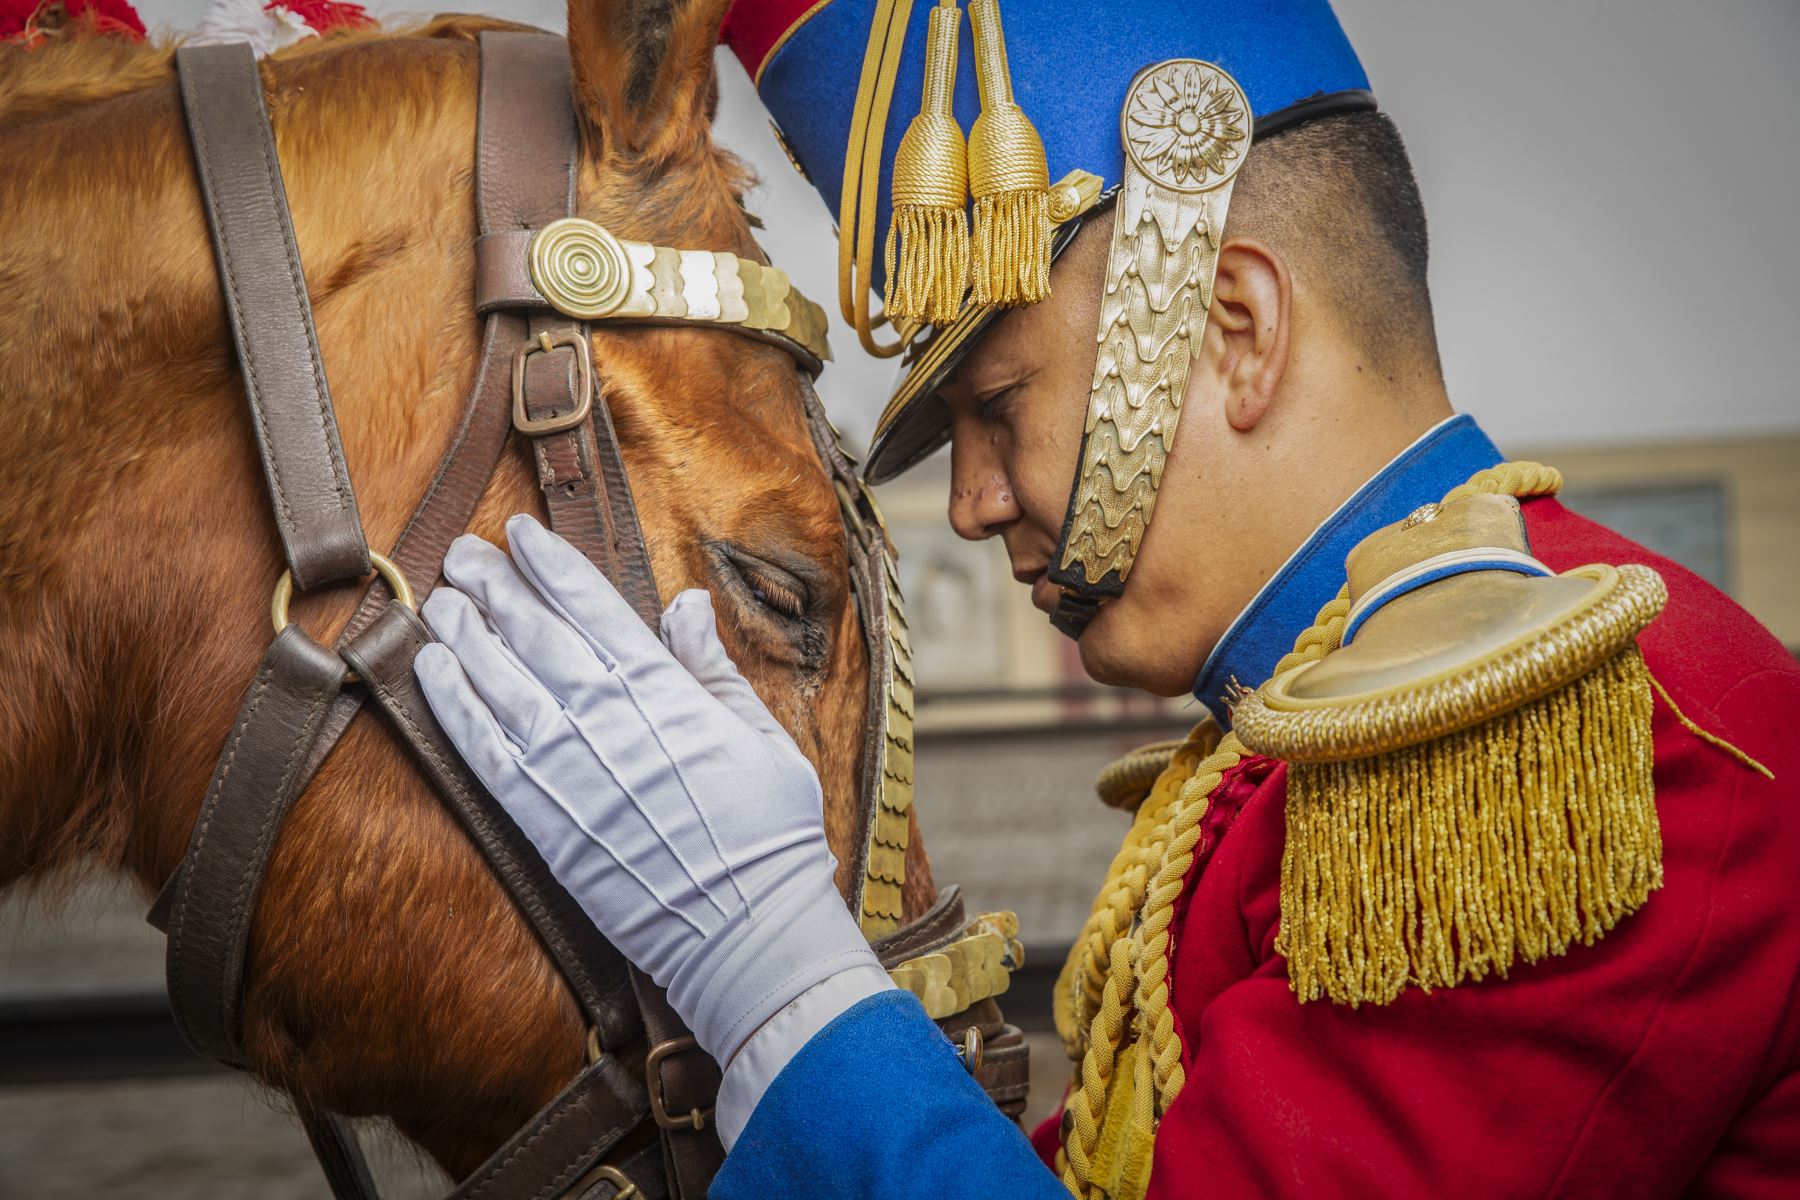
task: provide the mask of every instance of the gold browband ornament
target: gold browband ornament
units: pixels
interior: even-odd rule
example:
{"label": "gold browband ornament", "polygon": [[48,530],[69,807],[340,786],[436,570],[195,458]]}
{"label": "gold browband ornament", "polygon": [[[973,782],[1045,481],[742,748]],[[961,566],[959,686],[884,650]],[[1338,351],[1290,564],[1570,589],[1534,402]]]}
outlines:
{"label": "gold browband ornament", "polygon": [[582,320],[708,323],[752,333],[765,332],[787,338],[820,362],[830,360],[825,310],[797,292],[783,270],[726,252],[678,249],[619,238],[595,222],[573,216],[545,224],[532,238],[529,251],[529,277],[538,291],[558,312]]}

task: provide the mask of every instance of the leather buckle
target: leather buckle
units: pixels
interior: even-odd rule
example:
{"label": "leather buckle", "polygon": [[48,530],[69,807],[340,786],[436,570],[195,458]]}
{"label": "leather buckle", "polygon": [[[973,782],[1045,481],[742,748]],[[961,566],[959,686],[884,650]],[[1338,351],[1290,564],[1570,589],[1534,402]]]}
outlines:
{"label": "leather buckle", "polygon": [[684,1116],[671,1115],[667,1109],[661,1067],[664,1060],[679,1054],[700,1049],[693,1036],[684,1036],[660,1043],[651,1049],[645,1060],[645,1073],[652,1117],[658,1126],[667,1130],[685,1130],[702,1131],[715,1108],[693,1109]]}
{"label": "leather buckle", "polygon": [[[586,336],[579,331],[553,333],[542,330],[536,340],[520,347],[514,354],[512,369],[513,425],[519,432],[532,436],[539,436],[569,429],[587,420],[592,408],[595,386],[591,347]],[[534,353],[549,353],[558,347],[567,347],[574,352],[579,370],[577,405],[571,412],[533,419],[527,411],[525,383],[527,360]]]}

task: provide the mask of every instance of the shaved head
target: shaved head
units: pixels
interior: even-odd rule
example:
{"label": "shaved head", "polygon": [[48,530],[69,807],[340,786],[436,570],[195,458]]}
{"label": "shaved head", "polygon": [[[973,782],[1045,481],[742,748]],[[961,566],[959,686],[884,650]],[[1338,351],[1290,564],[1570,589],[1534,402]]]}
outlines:
{"label": "shaved head", "polygon": [[1425,366],[1435,373],[1439,368],[1427,279],[1428,237],[1423,205],[1407,152],[1394,124],[1384,113],[1364,112],[1313,119],[1257,142],[1239,172],[1228,212],[1226,234],[1259,237],[1287,259],[1297,287],[1320,293],[1379,370]]}

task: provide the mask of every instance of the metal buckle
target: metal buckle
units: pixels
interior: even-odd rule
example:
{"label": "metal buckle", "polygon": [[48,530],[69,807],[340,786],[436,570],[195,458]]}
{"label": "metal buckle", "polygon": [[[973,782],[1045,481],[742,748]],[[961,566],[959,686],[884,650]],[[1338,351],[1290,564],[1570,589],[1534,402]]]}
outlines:
{"label": "metal buckle", "polygon": [[714,1109],[693,1109],[684,1117],[670,1115],[666,1107],[661,1065],[664,1060],[675,1055],[698,1049],[697,1040],[691,1036],[684,1036],[660,1043],[651,1049],[645,1060],[645,1074],[652,1116],[658,1126],[668,1130],[703,1130]]}
{"label": "metal buckle", "polygon": [[607,1200],[640,1200],[643,1194],[636,1183],[616,1168],[603,1164],[597,1166],[585,1175],[564,1195],[587,1200],[589,1191],[601,1181],[611,1185],[615,1190]]}
{"label": "metal buckle", "polygon": [[[591,348],[587,337],[578,331],[554,333],[542,330],[535,341],[522,346],[515,352],[512,367],[513,426],[523,434],[537,436],[569,429],[586,420],[591,412],[595,387]],[[533,353],[548,352],[560,346],[568,347],[576,354],[579,382],[577,405],[571,412],[533,419],[527,412],[525,394],[525,371],[528,357]]]}
{"label": "metal buckle", "polygon": [[[368,557],[376,572],[388,585],[394,596],[407,608],[416,610],[415,597],[408,581],[399,566],[386,556],[371,550]],[[290,624],[289,609],[294,589],[294,583],[291,571],[284,570],[278,580],[271,599],[270,614],[275,631],[278,635]]]}

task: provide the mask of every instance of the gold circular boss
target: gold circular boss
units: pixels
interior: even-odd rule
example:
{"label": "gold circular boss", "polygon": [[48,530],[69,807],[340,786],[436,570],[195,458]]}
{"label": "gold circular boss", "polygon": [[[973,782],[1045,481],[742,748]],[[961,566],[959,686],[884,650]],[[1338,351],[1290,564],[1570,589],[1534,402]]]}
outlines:
{"label": "gold circular boss", "polygon": [[630,264],[618,239],[600,225],[582,218],[570,217],[551,222],[539,230],[530,243],[529,270],[534,287],[559,313],[586,320],[602,318],[616,309],[626,299],[630,278]]}

